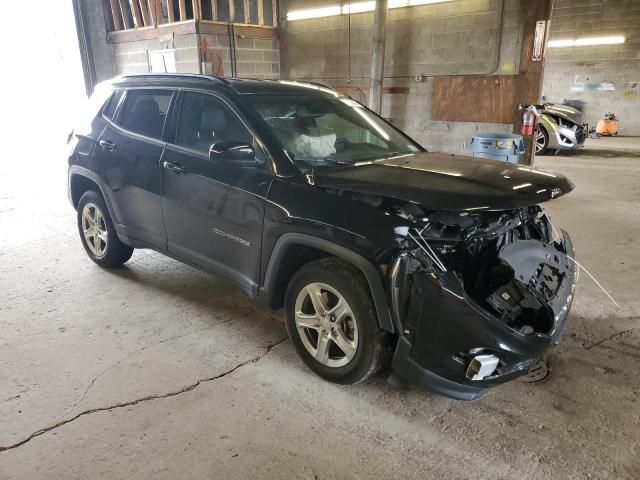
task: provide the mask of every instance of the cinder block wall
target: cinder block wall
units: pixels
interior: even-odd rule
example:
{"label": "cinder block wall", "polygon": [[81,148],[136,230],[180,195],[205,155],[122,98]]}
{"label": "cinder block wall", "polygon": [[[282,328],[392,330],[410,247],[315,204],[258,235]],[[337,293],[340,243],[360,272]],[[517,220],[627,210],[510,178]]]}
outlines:
{"label": "cinder block wall", "polygon": [[[117,73],[143,73],[149,71],[148,56],[148,51],[171,49],[175,49],[176,71],[183,73],[200,73],[199,50],[205,40],[208,46],[208,59],[212,64],[214,74],[220,76],[231,76],[232,70],[230,58],[229,37],[225,35],[199,34],[188,34],[186,35],[177,35],[172,39],[161,41],[161,39],[146,40],[122,43],[112,45]],[[280,70],[278,41],[274,39],[257,39],[236,37],[236,58],[237,76],[248,78],[263,78],[267,79],[278,78]]]}
{"label": "cinder block wall", "polygon": [[[229,40],[228,35],[190,34],[170,35],[158,33],[158,38],[110,44],[107,41],[104,12],[101,0],[85,0],[86,4],[87,20],[90,24],[91,42],[96,68],[96,81],[102,81],[123,73],[144,73],[149,71],[148,51],[167,49],[175,49],[176,68],[179,73],[200,73],[199,49],[205,40],[208,44],[209,57],[214,67],[214,73],[223,76],[231,76],[232,71],[230,59]],[[280,73],[280,53],[278,39],[254,39],[237,35],[236,40],[236,63],[238,76],[256,78],[278,78]]]}
{"label": "cinder block wall", "polygon": [[[479,132],[511,132],[512,125],[460,122],[435,122],[431,118],[432,77],[436,75],[477,74],[516,74],[518,67],[522,31],[519,0],[504,0],[504,26],[502,36],[499,30],[503,0],[458,0],[445,3],[395,9],[389,11],[385,65],[385,87],[408,87],[409,94],[385,94],[383,100],[383,114],[428,149],[453,153],[468,153],[470,139]],[[281,23],[280,38],[282,78],[316,80],[338,87],[352,87],[358,100],[366,103],[366,95],[356,90],[368,87],[370,70],[373,12],[351,15],[351,59],[348,54],[348,16],[338,16]],[[310,2],[306,0],[281,1],[281,16],[292,10],[334,4],[335,0]],[[423,80],[419,82],[415,80],[415,75],[423,75]]]}
{"label": "cinder block wall", "polygon": [[111,46],[115,59],[115,66],[117,74],[127,74],[144,73],[149,72],[149,61],[148,52],[166,49],[174,49],[175,53],[176,66],[177,72],[190,73],[199,73],[200,68],[198,50],[198,34],[187,34],[185,35],[177,35],[172,38],[161,41],[160,38],[112,44]]}
{"label": "cinder block wall", "polygon": [[88,28],[90,33],[90,42],[95,65],[96,83],[113,77],[116,73],[115,58],[112,50],[106,39],[106,25],[104,17],[104,11],[102,5],[101,0],[85,0],[84,5],[84,9],[86,16],[85,20],[88,24]]}
{"label": "cinder block wall", "polygon": [[[549,49],[547,53],[543,91],[546,100],[556,102],[568,100],[580,100],[585,102],[586,121],[593,126],[606,113],[612,110],[620,120],[620,135],[640,135],[640,0],[556,0],[553,12],[550,39],[561,39],[621,35],[626,36],[626,43],[619,45],[561,48]],[[606,88],[613,86],[614,90],[601,90],[604,83]]]}
{"label": "cinder block wall", "polygon": [[[272,79],[279,78],[280,70],[280,61],[279,44],[277,39],[260,39],[236,37],[236,60],[237,76],[247,78],[255,78]],[[229,37],[225,35],[218,35],[200,34],[200,42],[205,41],[209,44],[209,59],[213,65],[215,74],[220,73],[224,76],[231,76],[232,69],[230,59]],[[221,73],[218,68],[220,64],[222,68]]]}

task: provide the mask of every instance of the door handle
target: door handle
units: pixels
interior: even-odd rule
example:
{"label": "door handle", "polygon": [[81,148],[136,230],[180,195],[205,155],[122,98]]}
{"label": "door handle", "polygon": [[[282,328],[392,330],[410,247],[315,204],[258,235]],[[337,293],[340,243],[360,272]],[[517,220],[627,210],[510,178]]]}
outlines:
{"label": "door handle", "polygon": [[179,164],[173,162],[163,161],[162,166],[166,169],[170,170],[175,173],[178,174],[186,173],[185,169]]}
{"label": "door handle", "polygon": [[98,143],[101,148],[105,150],[111,151],[116,150],[116,146],[114,142],[110,140],[100,140]]}

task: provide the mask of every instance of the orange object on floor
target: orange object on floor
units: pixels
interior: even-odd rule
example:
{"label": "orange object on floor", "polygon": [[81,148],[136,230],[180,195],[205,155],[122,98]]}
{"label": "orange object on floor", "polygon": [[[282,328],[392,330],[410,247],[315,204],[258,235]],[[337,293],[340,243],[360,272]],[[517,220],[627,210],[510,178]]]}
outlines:
{"label": "orange object on floor", "polygon": [[600,135],[607,136],[613,136],[617,135],[618,131],[619,122],[613,113],[607,113],[602,119],[598,121],[596,128],[596,133]]}

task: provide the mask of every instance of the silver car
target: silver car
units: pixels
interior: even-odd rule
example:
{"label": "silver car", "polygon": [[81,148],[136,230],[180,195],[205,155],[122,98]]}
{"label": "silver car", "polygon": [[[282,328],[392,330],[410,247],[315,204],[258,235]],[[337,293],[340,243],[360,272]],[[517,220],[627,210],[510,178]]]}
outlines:
{"label": "silver car", "polygon": [[587,137],[588,131],[588,125],[583,123],[583,114],[577,109],[567,105],[555,104],[546,104],[539,110],[538,127],[536,137],[536,155],[544,155],[550,152],[557,152],[561,150],[571,150],[582,148]]}

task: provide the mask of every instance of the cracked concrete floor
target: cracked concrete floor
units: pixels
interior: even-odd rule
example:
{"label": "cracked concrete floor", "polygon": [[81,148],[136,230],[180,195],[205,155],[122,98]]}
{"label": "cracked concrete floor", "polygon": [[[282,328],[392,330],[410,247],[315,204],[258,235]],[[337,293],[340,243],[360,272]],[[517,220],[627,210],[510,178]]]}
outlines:
{"label": "cracked concrete floor", "polygon": [[76,234],[74,214],[65,197],[65,165],[57,161],[36,163],[37,182],[6,164],[0,166],[0,479],[67,478],[356,478],[389,476],[395,478],[640,478],[640,334],[638,282],[640,267],[640,140],[623,138],[590,140],[584,153],[539,159],[538,164],[567,174],[578,184],[574,193],[548,205],[556,224],[572,232],[578,256],[622,305],[616,309],[583,274],[565,340],[551,356],[552,376],[536,386],[515,382],[497,389],[477,403],[456,402],[415,389],[400,391],[388,388],[383,377],[363,386],[345,387],[328,384],[309,372],[295,356],[278,315],[260,310],[232,285],[152,252],[137,251],[125,269],[105,272],[86,259]]}

